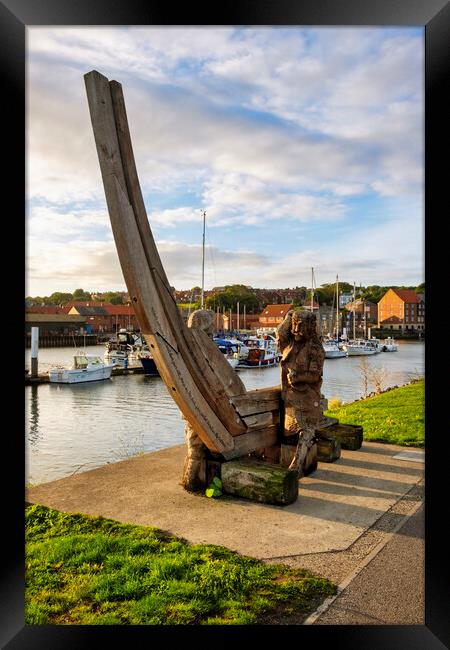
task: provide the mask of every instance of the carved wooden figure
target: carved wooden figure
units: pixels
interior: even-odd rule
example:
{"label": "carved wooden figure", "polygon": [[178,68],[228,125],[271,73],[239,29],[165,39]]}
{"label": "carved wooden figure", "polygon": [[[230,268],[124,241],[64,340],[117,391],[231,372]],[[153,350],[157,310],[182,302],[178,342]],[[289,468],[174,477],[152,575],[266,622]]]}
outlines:
{"label": "carved wooden figure", "polygon": [[[198,490],[206,486],[207,480],[207,447],[203,443],[199,435],[188,421],[186,421],[185,428],[185,432],[187,448],[187,455],[185,461],[181,483],[186,490],[191,491]],[[215,313],[211,310],[196,310],[190,316],[188,320],[188,327],[202,330],[209,338],[213,337],[214,328],[213,328]]]}
{"label": "carved wooden figure", "polygon": [[294,457],[289,468],[297,470],[300,478],[305,472],[305,461],[314,444],[316,430],[319,426],[323,415],[321,404],[321,391],[323,367],[325,355],[322,344],[317,334],[316,323],[316,317],[312,312],[291,310],[286,315],[284,320],[277,329],[277,336],[282,357],[281,362],[281,396],[285,406],[284,435],[287,438],[298,435],[298,442]]}

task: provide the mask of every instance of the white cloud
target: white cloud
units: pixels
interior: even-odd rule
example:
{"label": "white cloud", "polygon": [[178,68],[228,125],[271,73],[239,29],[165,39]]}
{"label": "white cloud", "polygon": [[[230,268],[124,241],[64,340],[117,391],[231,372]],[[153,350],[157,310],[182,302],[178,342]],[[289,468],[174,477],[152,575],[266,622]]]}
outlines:
{"label": "white cloud", "polygon": [[[419,208],[423,191],[423,40],[411,31],[349,28],[305,28],[153,27],[125,28],[28,27],[27,150],[27,192],[31,205],[28,224],[29,278],[58,290],[64,282],[96,288],[95,282],[116,286],[122,276],[113,246],[82,74],[94,68],[123,85],[136,161],[151,223],[161,230],[170,227],[177,238],[176,226],[200,221],[203,206],[208,212],[208,224],[228,238],[217,251],[226,280],[245,272],[245,283],[270,286],[290,276],[290,264],[317,266],[317,260],[325,260],[330,274],[341,259],[367,277],[372,263],[374,275],[382,273],[398,276],[416,272],[421,214]],[[248,240],[249,249],[233,259],[231,243],[235,226],[271,227],[277,251],[286,244],[278,237],[277,226],[320,227],[346,223],[353,212],[352,201],[364,198],[371,214],[380,211],[380,230],[374,230],[363,208],[358,216],[358,235],[340,239],[328,228],[317,250],[304,237],[305,249],[291,257],[262,259],[257,242]],[[382,234],[393,217],[382,210],[380,199],[416,196],[409,215],[410,247],[393,262]],[[197,248],[164,240],[161,251],[178,287],[195,283]],[[402,231],[394,224],[391,235],[403,242]],[[296,247],[293,241],[287,241],[289,251]],[[366,222],[368,229],[365,235],[360,226]],[[362,250],[358,245],[361,240],[368,243]]]}

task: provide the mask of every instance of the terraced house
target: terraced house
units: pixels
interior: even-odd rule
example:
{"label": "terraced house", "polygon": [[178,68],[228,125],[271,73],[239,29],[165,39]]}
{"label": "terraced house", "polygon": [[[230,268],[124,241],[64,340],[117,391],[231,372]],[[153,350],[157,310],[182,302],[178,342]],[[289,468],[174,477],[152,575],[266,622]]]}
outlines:
{"label": "terraced house", "polygon": [[396,289],[390,288],[384,295],[378,303],[378,327],[392,330],[424,332],[425,328],[425,302],[423,294],[417,294],[414,290],[404,289]]}

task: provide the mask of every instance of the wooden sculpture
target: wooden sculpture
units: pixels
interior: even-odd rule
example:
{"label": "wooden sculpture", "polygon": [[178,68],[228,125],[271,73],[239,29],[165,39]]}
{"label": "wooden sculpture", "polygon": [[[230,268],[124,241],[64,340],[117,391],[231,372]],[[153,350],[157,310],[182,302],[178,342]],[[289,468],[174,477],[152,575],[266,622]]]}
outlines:
{"label": "wooden sculpture", "polygon": [[148,221],[135,164],[121,84],[108,79],[96,71],[92,71],[84,76],[91,119],[113,233],[123,274],[139,325],[152,353],[161,376],[187,422],[207,449],[227,460],[243,456],[255,450],[272,446],[277,443],[280,405],[280,387],[248,391],[215,344],[201,328],[188,328],[181,317],[160,259]]}
{"label": "wooden sculpture", "polygon": [[305,472],[305,463],[309,450],[313,447],[316,437],[316,431],[320,425],[323,414],[321,406],[321,391],[323,367],[325,356],[323,346],[317,334],[316,317],[312,312],[291,310],[286,315],[283,321],[277,328],[277,337],[282,354],[281,365],[281,380],[282,398],[285,406],[284,433],[285,438],[296,436],[298,441],[296,451],[289,467],[296,470],[300,478]]}
{"label": "wooden sculpture", "polygon": [[[210,336],[211,324],[205,311],[193,316],[188,327],[180,314],[159,256],[148,220],[136,169],[121,84],[107,79],[95,70],[84,76],[91,119],[111,224],[122,271],[139,325],[153,356],[161,376],[186,421],[187,456],[181,482],[187,490],[194,490],[205,485],[211,472],[222,467],[222,478],[228,477],[230,493],[270,503],[291,503],[297,496],[297,476],[314,467],[311,456],[314,427],[325,425],[320,390],[323,361],[323,349],[315,334],[311,335],[313,318],[290,312],[278,331],[282,360],[282,386],[248,391]],[[295,470],[283,467],[283,447],[287,448],[290,464]],[[290,438],[291,444],[283,445]]]}

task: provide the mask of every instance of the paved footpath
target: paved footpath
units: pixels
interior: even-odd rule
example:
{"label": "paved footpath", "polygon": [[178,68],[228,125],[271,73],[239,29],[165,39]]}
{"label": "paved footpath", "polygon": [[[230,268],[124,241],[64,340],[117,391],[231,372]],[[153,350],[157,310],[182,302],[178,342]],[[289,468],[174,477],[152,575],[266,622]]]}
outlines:
{"label": "paved footpath", "polygon": [[416,625],[425,623],[424,612],[425,605],[424,596],[425,589],[424,578],[424,508],[421,504],[405,521],[398,530],[378,545],[352,574],[350,574],[340,586],[339,594],[331,603],[326,602],[304,623],[319,625],[371,625],[393,624]]}
{"label": "paved footpath", "polygon": [[333,463],[320,463],[316,472],[300,480],[298,501],[285,507],[261,504],[225,495],[217,500],[185,492],[180,483],[186,449],[181,445],[151,453],[29,488],[26,495],[27,501],[46,505],[62,511],[99,515],[124,522],[155,526],[193,543],[219,544],[245,555],[307,569],[340,585],[338,597],[324,603],[322,609],[306,619],[299,617],[296,624],[354,624],[381,623],[422,625],[424,620],[423,587],[423,517],[424,463],[418,461],[417,453],[398,446],[364,442],[358,451],[343,450],[341,458]]}

